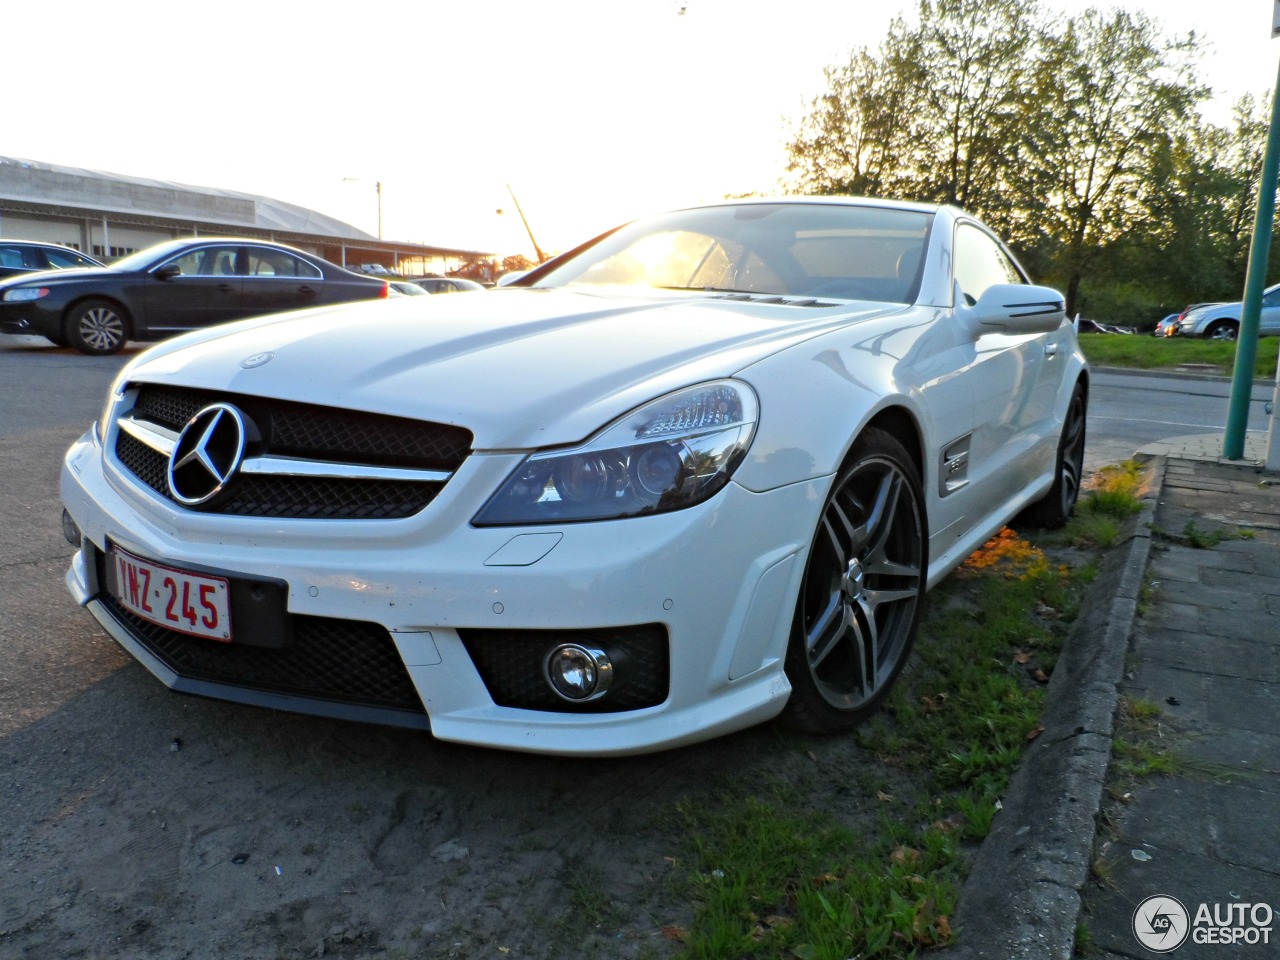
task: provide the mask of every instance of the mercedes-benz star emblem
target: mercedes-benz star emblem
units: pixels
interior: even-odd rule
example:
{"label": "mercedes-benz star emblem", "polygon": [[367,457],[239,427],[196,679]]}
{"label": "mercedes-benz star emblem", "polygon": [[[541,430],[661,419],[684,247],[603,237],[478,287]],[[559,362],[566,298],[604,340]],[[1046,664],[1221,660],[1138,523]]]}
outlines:
{"label": "mercedes-benz star emblem", "polygon": [[245,369],[252,369],[264,365],[275,357],[273,352],[267,351],[250,356],[241,361],[240,366]]}
{"label": "mercedes-benz star emblem", "polygon": [[178,502],[188,506],[200,506],[217,496],[239,467],[244,456],[247,432],[242,414],[233,405],[217,403],[201,409],[184,427],[170,457],[167,473],[169,491]]}

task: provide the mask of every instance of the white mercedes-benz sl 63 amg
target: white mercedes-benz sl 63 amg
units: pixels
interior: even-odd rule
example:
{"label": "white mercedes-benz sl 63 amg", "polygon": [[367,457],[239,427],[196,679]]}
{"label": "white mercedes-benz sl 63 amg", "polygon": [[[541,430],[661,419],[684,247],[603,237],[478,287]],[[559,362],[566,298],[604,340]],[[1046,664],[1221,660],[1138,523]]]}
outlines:
{"label": "white mercedes-benz sl 63 amg", "polygon": [[784,715],[803,730],[845,731],[875,709],[909,655],[926,591],[1017,514],[1040,526],[1062,525],[1073,510],[1081,480],[1089,374],[1058,292],[1032,283],[1005,245],[982,223],[952,207],[850,198],[791,198],[718,203],[631,222],[537,268],[509,287],[471,296],[390,299],[261,317],[184,335],[142,352],[120,372],[99,419],[67,453],[61,481],[66,535],[78,548],[65,582],[114,639],[172,689],[266,707],[418,728],[447,741],[554,754],[616,755],[676,747]]}

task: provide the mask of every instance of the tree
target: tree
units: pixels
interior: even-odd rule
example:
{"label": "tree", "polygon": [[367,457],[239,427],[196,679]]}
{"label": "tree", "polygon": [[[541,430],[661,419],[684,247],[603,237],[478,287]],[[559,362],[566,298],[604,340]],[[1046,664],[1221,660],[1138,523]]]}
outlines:
{"label": "tree", "polygon": [[1158,161],[1169,155],[1170,145],[1194,129],[1195,109],[1209,92],[1194,81],[1195,36],[1164,42],[1157,25],[1148,16],[1115,10],[1105,15],[1093,9],[1067,20],[1062,31],[1042,31],[1023,124],[1024,160],[1013,186],[1024,231],[1014,239],[1025,245],[1047,246],[1053,250],[1053,278],[1065,288],[1069,312],[1078,308],[1081,283],[1110,246],[1132,233],[1149,230]]}
{"label": "tree", "polygon": [[1183,298],[1178,286],[1218,290],[1243,263],[1239,252],[1247,234],[1265,125],[1251,103],[1242,103],[1235,127],[1224,131],[1204,123],[1197,110],[1209,93],[1194,76],[1199,45],[1195,35],[1167,40],[1156,21],[1137,13],[1091,10],[1070,18],[1045,16],[1032,0],[921,0],[916,26],[897,18],[877,51],[857,50],[846,65],[827,69],[828,90],[812,101],[788,145],[790,186],[811,193],[859,193],[952,203],[973,211],[1006,237],[1033,273],[1064,288],[1072,313],[1088,300],[1123,305]]}

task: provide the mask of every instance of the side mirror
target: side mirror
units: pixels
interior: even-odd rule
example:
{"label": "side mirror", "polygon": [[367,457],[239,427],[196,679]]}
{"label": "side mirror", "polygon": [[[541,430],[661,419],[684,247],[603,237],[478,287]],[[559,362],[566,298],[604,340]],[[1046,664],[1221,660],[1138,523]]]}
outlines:
{"label": "side mirror", "polygon": [[1057,329],[1065,320],[1065,305],[1063,296],[1056,290],[1043,286],[1019,284],[999,284],[988,287],[975,304],[960,307],[958,311],[962,316],[966,327],[975,338],[991,333],[1026,334],[1049,332]]}
{"label": "side mirror", "polygon": [[168,264],[155,271],[154,276],[158,279],[164,281],[169,281],[176,277],[181,275],[181,268],[175,264]]}

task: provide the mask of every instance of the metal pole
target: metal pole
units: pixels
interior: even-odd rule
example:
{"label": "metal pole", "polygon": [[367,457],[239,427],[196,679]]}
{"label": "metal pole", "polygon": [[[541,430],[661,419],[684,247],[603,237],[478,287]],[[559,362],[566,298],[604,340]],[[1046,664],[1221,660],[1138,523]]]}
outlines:
{"label": "metal pole", "polygon": [[378,239],[382,241],[383,235],[383,218],[382,195],[382,184],[380,180],[376,184],[378,210]]}
{"label": "metal pole", "polygon": [[1280,67],[1278,67],[1276,85],[1273,89],[1273,101],[1268,142],[1259,184],[1259,193],[1244,294],[1223,450],[1224,459],[1237,460],[1243,457],[1248,411],[1252,391],[1253,373],[1257,355],[1261,305],[1274,220],[1278,169],[1280,165]]}

